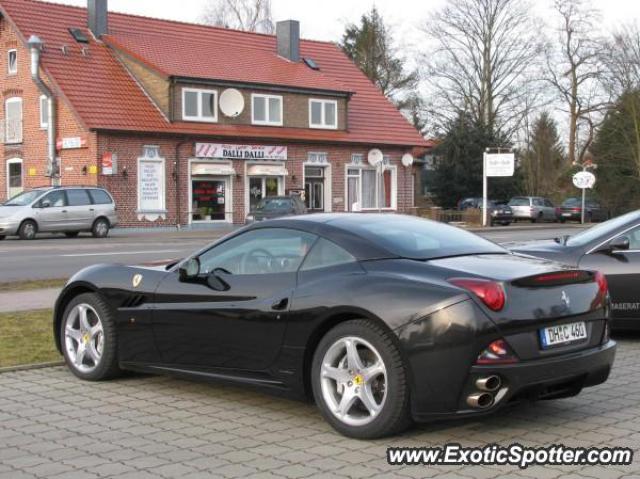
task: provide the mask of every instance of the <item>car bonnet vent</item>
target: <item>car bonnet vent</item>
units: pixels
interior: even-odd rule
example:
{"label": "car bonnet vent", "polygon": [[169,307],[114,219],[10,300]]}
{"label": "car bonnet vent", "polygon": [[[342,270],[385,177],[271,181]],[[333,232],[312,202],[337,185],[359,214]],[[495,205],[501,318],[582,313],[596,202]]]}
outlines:
{"label": "car bonnet vent", "polygon": [[78,43],[82,43],[87,44],[89,43],[89,38],[85,32],[82,29],[78,28],[69,28],[69,31],[72,36]]}
{"label": "car bonnet vent", "polygon": [[306,65],[310,68],[314,70],[319,71],[320,69],[319,65],[312,59],[310,58],[304,58],[303,60]]}

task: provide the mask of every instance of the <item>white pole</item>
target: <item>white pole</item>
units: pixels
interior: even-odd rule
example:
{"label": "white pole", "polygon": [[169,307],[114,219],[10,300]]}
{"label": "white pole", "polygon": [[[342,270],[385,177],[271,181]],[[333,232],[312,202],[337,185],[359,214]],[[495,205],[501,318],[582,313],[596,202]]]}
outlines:
{"label": "white pole", "polygon": [[487,166],[487,154],[486,151],[483,155],[483,196],[482,219],[482,223],[483,227],[487,227],[487,217],[488,187],[487,170],[486,172]]}
{"label": "white pole", "polygon": [[[586,188],[582,188],[582,199],[581,218],[581,224],[585,225],[585,215],[586,195]],[[586,168],[584,168],[583,171],[586,171]]]}

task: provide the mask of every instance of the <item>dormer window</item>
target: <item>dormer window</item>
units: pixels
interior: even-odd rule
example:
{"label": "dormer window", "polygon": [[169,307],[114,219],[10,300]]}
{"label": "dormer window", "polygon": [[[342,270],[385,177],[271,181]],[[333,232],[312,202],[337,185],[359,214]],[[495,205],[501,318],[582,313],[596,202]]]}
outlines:
{"label": "dormer window", "polygon": [[309,99],[309,124],[310,128],[329,129],[338,129],[337,114],[337,101],[334,100]]}
{"label": "dormer window", "polygon": [[283,96],[256,94],[252,94],[252,123],[258,125],[263,125],[282,126],[283,122]]}
{"label": "dormer window", "polygon": [[217,122],[218,94],[216,90],[209,90],[185,88],[182,90],[183,120],[187,121],[208,122]]}
{"label": "dormer window", "polygon": [[18,71],[18,69],[17,50],[13,49],[8,51],[8,74],[11,75],[16,75]]}

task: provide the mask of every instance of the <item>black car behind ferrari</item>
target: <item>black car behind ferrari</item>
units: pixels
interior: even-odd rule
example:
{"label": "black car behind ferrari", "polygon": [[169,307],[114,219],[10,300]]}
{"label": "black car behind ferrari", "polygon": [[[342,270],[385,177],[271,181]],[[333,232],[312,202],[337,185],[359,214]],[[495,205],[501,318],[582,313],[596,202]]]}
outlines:
{"label": "black car behind ferrari", "polygon": [[635,211],[599,224],[572,236],[567,236],[553,240],[531,242],[509,245],[509,248],[517,252],[561,262],[573,267],[597,270],[605,274],[610,290],[612,305],[612,327],[619,329],[640,329],[640,211]]}
{"label": "black car behind ferrari", "polygon": [[615,343],[609,339],[607,319],[608,299],[606,280],[599,273],[563,266],[550,261],[519,256],[466,231],[417,218],[391,215],[317,215],[259,222],[232,234],[180,262],[159,267],[100,265],[83,270],[71,279],[58,299],[54,319],[55,339],[72,372],[85,380],[104,380],[125,369],[211,380],[226,380],[268,388],[298,397],[313,396],[325,419],[340,432],[354,437],[373,438],[401,431],[413,420],[422,421],[487,413],[519,398],[550,399],[570,396],[606,380],[614,359]]}

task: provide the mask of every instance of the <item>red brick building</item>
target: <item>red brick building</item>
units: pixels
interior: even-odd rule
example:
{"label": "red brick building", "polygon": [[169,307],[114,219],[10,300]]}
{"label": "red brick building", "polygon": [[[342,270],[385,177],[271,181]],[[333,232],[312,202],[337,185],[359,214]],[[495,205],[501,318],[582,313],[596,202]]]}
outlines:
{"label": "red brick building", "polygon": [[[90,0],[86,9],[29,0],[0,0],[0,92],[1,96],[0,200],[32,187],[54,184],[103,186],[114,194],[123,226],[207,225],[222,222],[243,223],[252,206],[264,196],[302,194],[310,209],[317,211],[404,211],[413,206],[413,172],[400,161],[404,155],[420,153],[429,145],[357,67],[333,43],[300,40],[298,22],[280,22],[272,36],[107,12],[107,0]],[[366,160],[373,148],[382,151],[386,168],[381,178]]]}

